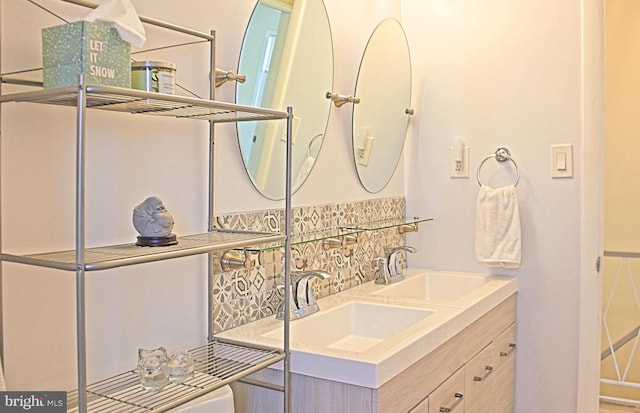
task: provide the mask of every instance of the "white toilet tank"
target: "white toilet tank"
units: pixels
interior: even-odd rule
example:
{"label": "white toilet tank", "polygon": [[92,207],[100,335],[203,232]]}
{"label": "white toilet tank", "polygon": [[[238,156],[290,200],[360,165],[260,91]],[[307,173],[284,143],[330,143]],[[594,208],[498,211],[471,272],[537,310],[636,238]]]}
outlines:
{"label": "white toilet tank", "polygon": [[181,405],[168,411],[172,413],[234,413],[234,405],[232,389],[228,384],[222,387]]}

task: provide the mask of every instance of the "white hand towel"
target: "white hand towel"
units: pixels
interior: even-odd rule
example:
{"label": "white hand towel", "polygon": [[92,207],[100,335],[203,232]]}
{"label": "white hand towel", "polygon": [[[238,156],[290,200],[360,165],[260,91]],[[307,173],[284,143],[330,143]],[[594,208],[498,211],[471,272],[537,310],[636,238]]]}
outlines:
{"label": "white hand towel", "polygon": [[475,242],[477,260],[492,267],[519,268],[521,261],[521,229],[518,202],[516,191],[513,185],[500,188],[493,188],[482,185],[479,191],[477,200]]}

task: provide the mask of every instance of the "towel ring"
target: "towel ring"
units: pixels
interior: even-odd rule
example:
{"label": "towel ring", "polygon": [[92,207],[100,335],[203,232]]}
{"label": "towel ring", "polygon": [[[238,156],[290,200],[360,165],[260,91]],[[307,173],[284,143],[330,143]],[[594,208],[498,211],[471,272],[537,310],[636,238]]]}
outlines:
{"label": "towel ring", "polygon": [[495,158],[499,162],[504,162],[508,160],[512,162],[515,167],[516,171],[516,178],[514,183],[514,187],[516,187],[518,183],[520,178],[520,174],[518,166],[514,159],[511,156],[509,149],[505,147],[500,147],[492,154],[485,157],[478,167],[477,172],[477,181],[480,186],[482,186],[480,179],[480,172],[483,165],[488,159]]}

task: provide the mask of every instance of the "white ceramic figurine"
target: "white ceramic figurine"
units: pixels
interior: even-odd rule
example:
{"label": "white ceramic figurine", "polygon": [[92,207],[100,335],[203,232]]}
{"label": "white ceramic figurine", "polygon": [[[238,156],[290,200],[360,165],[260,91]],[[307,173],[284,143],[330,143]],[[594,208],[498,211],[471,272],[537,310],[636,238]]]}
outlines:
{"label": "white ceramic figurine", "polygon": [[139,205],[134,208],[133,213],[133,224],[135,228],[142,237],[166,237],[170,236],[174,225],[174,220],[172,216],[167,210],[160,199],[154,195],[146,199]]}

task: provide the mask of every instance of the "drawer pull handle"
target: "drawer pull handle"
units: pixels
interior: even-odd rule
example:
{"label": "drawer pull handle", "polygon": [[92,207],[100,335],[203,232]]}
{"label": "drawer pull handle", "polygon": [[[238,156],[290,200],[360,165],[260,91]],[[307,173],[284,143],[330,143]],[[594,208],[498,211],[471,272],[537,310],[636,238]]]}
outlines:
{"label": "drawer pull handle", "polygon": [[479,376],[474,376],[473,380],[479,382],[484,380],[492,373],[494,369],[493,366],[491,366],[487,365],[486,367],[485,365],[485,375],[481,377]]}
{"label": "drawer pull handle", "polygon": [[514,343],[509,343],[509,350],[505,352],[500,352],[500,356],[505,357],[512,353],[516,348],[516,344]]}
{"label": "drawer pull handle", "polygon": [[454,396],[457,400],[455,402],[451,407],[441,407],[439,408],[439,412],[444,413],[448,413],[452,412],[459,403],[463,400],[464,396],[462,393],[455,392]]}

